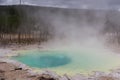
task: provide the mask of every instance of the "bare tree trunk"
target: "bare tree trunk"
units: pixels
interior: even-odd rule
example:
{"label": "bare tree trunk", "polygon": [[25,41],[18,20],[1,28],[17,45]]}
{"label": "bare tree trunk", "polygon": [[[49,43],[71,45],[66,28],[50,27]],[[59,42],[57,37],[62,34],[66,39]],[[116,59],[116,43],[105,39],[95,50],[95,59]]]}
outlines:
{"label": "bare tree trunk", "polygon": [[18,42],[20,45],[21,41],[21,33],[19,31],[18,36]]}

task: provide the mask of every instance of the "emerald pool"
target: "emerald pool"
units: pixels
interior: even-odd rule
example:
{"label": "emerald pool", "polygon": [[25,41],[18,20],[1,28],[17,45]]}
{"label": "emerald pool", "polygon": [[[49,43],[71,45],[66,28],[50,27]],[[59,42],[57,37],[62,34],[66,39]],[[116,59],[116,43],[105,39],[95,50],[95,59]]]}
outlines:
{"label": "emerald pool", "polygon": [[66,74],[64,73],[73,74],[80,73],[87,74],[92,72],[93,71],[100,71],[107,72],[111,69],[114,69],[120,66],[120,56],[117,55],[112,53],[106,53],[106,51],[103,51],[99,52],[96,50],[86,50],[88,51],[84,50],[76,51],[58,50],[43,50],[45,51],[38,50],[27,50],[29,51],[24,51],[18,56],[12,57],[12,59],[14,59],[27,65],[33,68],[36,68],[41,70],[48,69],[56,72],[60,74]]}

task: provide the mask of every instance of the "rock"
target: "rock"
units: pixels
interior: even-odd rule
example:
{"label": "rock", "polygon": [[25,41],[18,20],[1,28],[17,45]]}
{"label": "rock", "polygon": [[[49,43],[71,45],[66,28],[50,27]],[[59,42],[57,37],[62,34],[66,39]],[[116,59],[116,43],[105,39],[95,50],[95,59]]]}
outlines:
{"label": "rock", "polygon": [[22,68],[15,68],[15,70],[22,70]]}
{"label": "rock", "polygon": [[38,77],[38,80],[56,80],[56,79],[48,77],[40,76],[42,77]]}
{"label": "rock", "polygon": [[5,78],[0,78],[0,80],[5,80]]}
{"label": "rock", "polygon": [[78,75],[73,76],[71,80],[88,80],[88,78],[80,74],[76,74]]}
{"label": "rock", "polygon": [[60,80],[68,80],[68,78],[64,76],[60,78],[58,79]]}
{"label": "rock", "polygon": [[119,80],[119,79],[111,77],[105,76],[101,76],[96,79],[98,80]]}
{"label": "rock", "polygon": [[46,70],[44,72],[43,71],[41,75],[46,75],[51,77],[55,79],[59,79],[60,77],[61,76],[57,75],[58,74],[52,71]]}
{"label": "rock", "polygon": [[62,76],[66,77],[67,80],[72,80],[72,78],[66,74]]}
{"label": "rock", "polygon": [[0,62],[0,64],[6,63],[8,62]]}

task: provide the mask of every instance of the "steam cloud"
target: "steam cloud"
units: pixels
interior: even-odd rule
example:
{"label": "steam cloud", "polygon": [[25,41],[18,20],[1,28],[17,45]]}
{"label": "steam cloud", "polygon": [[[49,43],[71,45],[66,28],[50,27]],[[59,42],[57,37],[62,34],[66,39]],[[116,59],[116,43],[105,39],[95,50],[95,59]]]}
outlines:
{"label": "steam cloud", "polygon": [[62,48],[80,49],[80,47],[83,48],[83,47],[87,48],[104,47],[104,39],[103,41],[100,35],[100,31],[101,32],[105,25],[105,19],[106,14],[98,11],[98,13],[94,12],[90,13],[92,11],[88,12],[83,10],[83,11],[81,10],[80,12],[76,13],[71,11],[67,14],[68,13],[63,11],[53,12],[48,12],[44,13],[44,11],[43,14],[42,13],[42,12],[37,12],[39,13],[37,14],[42,14],[41,16],[40,17],[44,22],[48,23],[52,26],[52,30],[50,31],[53,36],[52,40],[48,41],[45,45],[50,48],[54,48],[53,49],[57,48],[61,49]]}
{"label": "steam cloud", "polygon": [[[106,15],[107,14],[103,13],[100,11],[97,13],[92,13],[88,11],[88,13],[83,11],[83,13],[78,11],[78,13],[70,12],[72,14],[70,15],[61,11],[55,12],[50,11],[52,12],[47,11],[49,12],[44,12],[42,16],[37,16],[40,14],[38,13],[42,14],[42,12],[35,12],[37,13],[33,16],[39,17],[45,22],[47,22],[53,27],[51,32],[53,33],[50,33],[54,36],[52,40],[47,43],[47,45],[56,47],[57,45],[62,47],[66,46],[67,48],[68,46],[72,48],[75,47],[75,48],[83,46],[88,47],[93,47],[97,45],[97,46],[101,46],[104,47],[103,45],[102,39],[100,39],[100,35],[99,34],[104,26],[105,25]],[[118,0],[83,0],[71,0],[67,1],[63,0],[38,0],[22,0],[22,4],[32,4],[42,6],[58,7],[71,8],[86,8],[84,9],[91,8],[105,9],[109,9],[113,8],[117,9],[119,6],[120,1]],[[5,1],[1,1],[1,4],[19,4],[19,0],[7,0]],[[68,12],[69,14],[69,11]],[[76,15],[78,16],[75,16]],[[79,45],[81,46],[78,46]]]}

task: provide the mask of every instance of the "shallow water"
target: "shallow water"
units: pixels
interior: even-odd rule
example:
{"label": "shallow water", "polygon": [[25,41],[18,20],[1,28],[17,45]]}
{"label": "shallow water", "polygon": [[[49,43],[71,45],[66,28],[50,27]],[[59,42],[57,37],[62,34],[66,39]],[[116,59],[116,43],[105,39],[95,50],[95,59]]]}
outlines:
{"label": "shallow water", "polygon": [[45,69],[49,69],[58,73],[59,74],[66,74],[64,73],[71,74],[81,73],[86,74],[91,73],[93,71],[100,71],[107,72],[111,69],[114,69],[119,67],[120,65],[120,56],[119,56],[115,54],[109,53],[105,53],[106,51],[99,52],[96,50],[90,50],[84,51],[86,50],[73,51],[61,50],[63,51],[56,50],[44,51],[36,50],[32,50],[34,51],[30,51],[20,52],[23,53],[19,56],[15,57],[12,58],[19,61],[25,64],[26,64],[31,67],[44,70]]}

